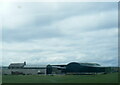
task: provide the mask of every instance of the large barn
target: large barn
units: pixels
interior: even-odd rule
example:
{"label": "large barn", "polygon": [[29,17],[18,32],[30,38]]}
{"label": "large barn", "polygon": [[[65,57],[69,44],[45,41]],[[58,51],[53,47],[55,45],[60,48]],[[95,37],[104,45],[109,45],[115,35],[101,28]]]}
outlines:
{"label": "large barn", "polygon": [[99,65],[101,64],[93,63],[82,63],[72,62],[66,65],[27,65],[25,61],[24,63],[12,63],[7,67],[2,67],[2,74],[5,75],[21,75],[19,74],[24,75],[44,75],[48,74],[46,75],[57,74],[90,74],[103,73],[112,72],[116,72],[118,71],[115,66],[114,68],[112,67],[103,67]]}
{"label": "large barn", "polygon": [[2,72],[2,74],[9,75],[9,74],[16,75],[22,74],[23,75],[35,75],[42,74],[46,74],[46,66],[41,65],[43,66],[33,65],[26,65],[26,62],[22,63],[12,63],[7,67],[3,67]]}
{"label": "large barn", "polygon": [[77,74],[88,73],[99,73],[97,72],[101,73],[99,72],[105,72],[105,68],[100,66],[99,64],[95,63],[83,63],[71,62],[73,63],[69,63],[66,67],[66,73],[72,73],[76,74],[77,72]]}

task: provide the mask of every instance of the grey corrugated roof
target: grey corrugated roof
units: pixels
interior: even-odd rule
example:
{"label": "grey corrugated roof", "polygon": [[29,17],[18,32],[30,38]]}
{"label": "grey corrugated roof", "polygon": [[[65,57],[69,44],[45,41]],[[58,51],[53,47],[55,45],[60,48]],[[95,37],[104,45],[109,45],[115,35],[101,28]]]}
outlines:
{"label": "grey corrugated roof", "polygon": [[80,63],[80,65],[89,66],[95,67],[99,67],[100,65],[101,64],[93,63]]}
{"label": "grey corrugated roof", "polygon": [[46,68],[46,65],[25,65],[24,68],[27,69],[42,69]]}
{"label": "grey corrugated roof", "polygon": [[51,66],[54,68],[65,69],[67,68],[65,67],[55,66]]}
{"label": "grey corrugated roof", "polygon": [[100,64],[94,63],[80,63],[76,62],[72,62],[68,64],[76,63],[79,64],[83,66],[96,67],[100,67]]}
{"label": "grey corrugated roof", "polygon": [[23,67],[46,67],[48,65],[26,65]]}

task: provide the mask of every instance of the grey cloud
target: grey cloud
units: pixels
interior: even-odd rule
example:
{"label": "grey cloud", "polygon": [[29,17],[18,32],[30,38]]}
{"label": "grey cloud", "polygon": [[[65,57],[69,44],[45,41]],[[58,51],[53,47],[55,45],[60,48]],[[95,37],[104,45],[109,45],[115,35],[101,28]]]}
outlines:
{"label": "grey cloud", "polygon": [[[20,3],[13,4],[13,9],[10,9],[17,14],[14,15],[17,16],[24,16],[20,18],[25,18],[26,21],[27,18],[31,18],[33,19],[28,22],[30,23],[25,23],[25,25],[41,25],[39,26],[50,24],[50,23],[58,21],[64,19],[74,16],[79,16],[77,15],[82,16],[82,15],[86,16],[84,15],[96,14],[103,13],[108,11],[112,11],[116,10],[117,12],[117,3],[92,3],[88,2],[90,3],[24,3],[18,4]],[[24,8],[20,8],[22,9],[20,10],[16,7],[20,6]],[[6,21],[5,24],[8,23],[12,23]],[[11,15],[7,15],[7,16],[11,17]],[[4,17],[6,17],[5,15]],[[109,25],[111,25],[110,23]]]}
{"label": "grey cloud", "polygon": [[15,41],[16,42],[17,41],[22,42],[34,39],[38,39],[47,38],[59,37],[63,36],[62,32],[61,34],[59,30],[55,30],[51,28],[29,28],[23,29],[25,28],[21,29],[13,29],[15,30],[9,29],[3,29],[3,33],[2,31],[3,35],[3,41],[12,42],[10,41]]}
{"label": "grey cloud", "polygon": [[20,50],[22,49],[18,50],[20,49],[16,50],[11,50],[3,49],[3,52],[10,52],[23,53],[38,53],[43,52],[45,51],[41,49],[37,49],[31,50],[32,49],[26,50]]}
{"label": "grey cloud", "polygon": [[76,2],[78,3],[60,3],[60,6],[64,7],[63,8],[63,9],[60,9],[59,13],[60,11],[61,13],[61,10],[63,11],[64,14],[68,12],[69,13],[74,15],[77,14],[81,15],[79,14],[84,15],[82,14],[87,15],[88,15],[92,13],[96,14],[94,13],[100,13],[106,11],[112,10],[116,10],[117,8],[117,3],[113,3],[109,2],[111,3],[106,2],[108,3],[102,2],[104,3],[100,2],[102,3],[95,2],[91,2],[85,3],[87,2],[83,3],[85,2],[80,3]]}
{"label": "grey cloud", "polygon": [[[117,3],[59,3],[51,4],[56,5],[51,8],[48,8],[52,5],[36,3],[26,3],[22,6],[21,7],[21,11],[17,12],[22,16],[22,14],[24,15],[29,14],[27,18],[31,17],[30,21],[15,27],[15,29],[9,29],[4,23],[3,36],[3,42],[8,44],[9,43],[8,47],[11,46],[11,42],[16,45],[16,41],[17,42],[18,47],[13,48],[11,47],[8,51],[7,46],[4,52],[4,59],[3,64],[7,64],[11,62],[17,61],[18,62],[22,62],[26,60],[29,63],[36,64],[34,63],[43,64],[53,64],[68,63],[73,61],[82,62],[97,62],[103,65],[117,65],[117,44],[117,31],[116,33],[117,25],[117,19],[116,15],[117,9]],[[60,28],[55,24],[60,22],[58,21],[63,21],[70,18],[75,17],[78,19],[77,16],[96,16],[97,21],[94,21],[94,19],[90,21],[92,23],[87,23],[83,26],[84,27],[79,29],[79,27],[74,28],[73,30],[69,29],[71,26],[75,24],[75,20],[71,23],[63,23],[67,26],[60,27]],[[102,19],[98,19],[99,17],[99,13],[105,15]],[[31,43],[31,48],[30,48],[24,45]],[[52,37],[58,40],[51,41]],[[40,41],[30,42],[33,40],[42,40]],[[50,43],[59,43],[55,45]],[[85,21],[89,21],[86,17]],[[67,34],[70,30],[71,34]],[[27,49],[22,49],[22,47],[27,47],[25,48]],[[46,6],[48,6],[47,8],[43,9]],[[21,57],[21,59],[20,60],[17,58]],[[21,42],[27,44],[21,44]],[[20,49],[21,50],[16,50],[16,49]],[[66,27],[68,27],[67,31]],[[38,50],[37,48],[33,47],[38,47]],[[39,42],[44,41],[41,43]],[[81,23],[82,25],[82,20]],[[48,42],[46,43],[43,42]]]}
{"label": "grey cloud", "polygon": [[[64,35],[61,31],[61,29],[65,30],[63,29],[65,28],[63,28],[57,29],[58,26],[51,27],[52,23],[54,26],[54,23],[52,21],[52,17],[50,18],[48,17],[44,19],[44,17],[42,18],[34,19],[33,22],[29,23],[27,23],[27,24],[17,28],[18,29],[7,29],[4,27],[6,29],[3,29],[3,41],[21,41],[32,40],[33,38],[37,39],[44,38],[61,37],[64,37],[69,36],[71,35],[66,35],[64,32]],[[91,31],[105,29],[117,27],[117,19],[115,18],[110,18],[114,16],[110,15],[112,16],[107,15],[109,16],[105,18],[106,17],[102,17],[106,19],[100,19],[100,21],[94,22],[94,18],[93,21],[94,25],[92,25],[88,23],[87,24],[86,22],[87,26],[85,26],[84,25],[83,30],[87,31]],[[44,26],[49,26],[45,28]],[[82,29],[77,29],[80,30]]]}
{"label": "grey cloud", "polygon": [[[32,2],[25,2],[23,3],[14,3],[14,5],[13,6],[16,11],[18,11],[19,15],[20,14],[24,11],[30,14],[37,14],[35,13],[39,14],[37,13],[44,14],[42,13],[46,14],[50,14],[52,13],[68,15],[69,13],[69,15],[74,14],[72,15],[79,14],[87,14],[106,11],[112,10],[116,10],[118,6],[116,2],[60,2],[62,3],[56,2],[51,2],[53,3],[45,2],[46,3],[42,2],[37,3],[39,2],[34,3],[36,2],[32,3],[34,2],[30,3]],[[21,9],[18,9],[18,6],[21,6]]]}

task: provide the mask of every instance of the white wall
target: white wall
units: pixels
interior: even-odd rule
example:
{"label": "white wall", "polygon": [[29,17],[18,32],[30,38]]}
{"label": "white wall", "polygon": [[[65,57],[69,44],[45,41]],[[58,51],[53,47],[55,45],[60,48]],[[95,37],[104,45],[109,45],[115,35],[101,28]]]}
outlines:
{"label": "white wall", "polygon": [[2,74],[11,74],[12,70],[14,72],[18,71],[16,72],[21,72],[25,74],[29,74],[36,75],[38,74],[38,72],[46,74],[44,73],[46,73],[46,69],[10,69],[4,68],[6,69],[2,69]]}

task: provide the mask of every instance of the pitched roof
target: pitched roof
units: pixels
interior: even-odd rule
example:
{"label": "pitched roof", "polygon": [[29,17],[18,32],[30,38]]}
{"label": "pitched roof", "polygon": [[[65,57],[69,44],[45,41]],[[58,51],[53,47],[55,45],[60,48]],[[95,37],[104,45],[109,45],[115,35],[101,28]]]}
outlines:
{"label": "pitched roof", "polygon": [[8,66],[11,67],[24,67],[24,63],[12,63]]}

